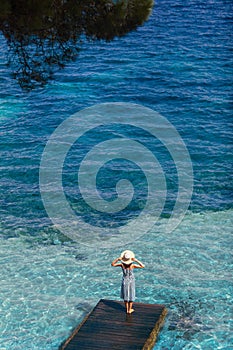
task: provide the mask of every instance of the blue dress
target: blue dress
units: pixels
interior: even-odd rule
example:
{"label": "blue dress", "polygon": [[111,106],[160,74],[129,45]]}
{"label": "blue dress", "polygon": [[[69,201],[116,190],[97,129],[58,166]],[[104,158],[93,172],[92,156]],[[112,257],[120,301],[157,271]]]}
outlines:
{"label": "blue dress", "polygon": [[121,298],[125,301],[134,301],[135,299],[135,280],[134,276],[133,269],[126,268],[122,267],[123,275],[121,287],[121,295],[120,293]]}

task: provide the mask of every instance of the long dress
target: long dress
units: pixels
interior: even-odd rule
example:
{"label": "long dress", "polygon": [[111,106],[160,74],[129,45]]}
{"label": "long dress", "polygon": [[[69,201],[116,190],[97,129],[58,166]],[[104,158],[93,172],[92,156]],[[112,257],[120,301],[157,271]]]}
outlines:
{"label": "long dress", "polygon": [[122,267],[123,274],[121,287],[121,291],[120,295],[123,300],[126,301],[134,301],[135,299],[135,279],[133,271],[133,269],[126,268]]}

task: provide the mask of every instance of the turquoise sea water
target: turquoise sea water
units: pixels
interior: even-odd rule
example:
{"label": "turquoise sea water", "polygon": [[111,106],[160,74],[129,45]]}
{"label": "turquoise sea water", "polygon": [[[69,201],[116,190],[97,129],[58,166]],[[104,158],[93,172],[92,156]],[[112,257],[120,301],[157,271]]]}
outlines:
{"label": "turquoise sea water", "polygon": [[[154,349],[232,349],[231,317],[232,313],[232,280],[231,275],[232,253],[232,113],[231,108],[232,82],[232,1],[158,1],[148,22],[136,31],[110,42],[83,43],[78,60],[67,65],[64,70],[56,71],[53,79],[46,87],[24,93],[11,78],[9,69],[6,65],[6,43],[1,36],[0,75],[0,153],[0,235],[1,239],[0,256],[0,291],[1,299],[0,348],[9,350],[22,349],[55,350],[100,298],[118,299],[121,273],[110,267],[110,263],[124,247],[133,249],[146,266],[145,270],[136,271],[137,291],[137,301],[166,304],[169,311],[165,324]],[[65,240],[53,226],[42,204],[39,186],[39,167],[42,154],[48,139],[57,126],[75,112],[98,103],[119,101],[139,104],[157,111],[171,122],[179,132],[190,153],[194,172],[194,190],[190,207],[182,222],[175,231],[169,234],[153,229],[139,240],[128,245],[109,249],[98,249]],[[168,208],[160,220],[166,225]],[[173,184],[171,180],[171,197],[173,193]]]}

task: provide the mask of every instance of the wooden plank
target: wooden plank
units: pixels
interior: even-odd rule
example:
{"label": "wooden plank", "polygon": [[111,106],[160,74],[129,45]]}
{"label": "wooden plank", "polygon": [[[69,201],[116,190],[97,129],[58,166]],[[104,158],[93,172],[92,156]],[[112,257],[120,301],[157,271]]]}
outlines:
{"label": "wooden plank", "polygon": [[157,336],[165,318],[167,311],[164,305],[154,304],[134,303],[133,305],[135,312],[129,315],[125,313],[125,307],[123,302],[103,299],[101,299],[91,312],[86,316],[80,325],[76,328],[68,339],[60,346],[60,350],[118,350],[148,350],[152,349],[156,341]]}

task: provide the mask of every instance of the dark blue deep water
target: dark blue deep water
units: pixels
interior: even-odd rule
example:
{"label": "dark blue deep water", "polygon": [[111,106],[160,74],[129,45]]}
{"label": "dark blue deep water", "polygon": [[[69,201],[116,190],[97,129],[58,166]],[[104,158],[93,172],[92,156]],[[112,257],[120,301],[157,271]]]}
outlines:
{"label": "dark blue deep water", "polygon": [[[59,125],[74,113],[96,104],[114,102],[121,102],[139,104],[158,112],[173,124],[185,143],[192,161],[194,187],[190,206],[182,222],[174,232],[169,234],[152,230],[146,237],[129,245],[145,263],[146,269],[137,273],[138,283],[137,301],[166,304],[169,310],[166,322],[154,349],[232,349],[230,326],[231,305],[232,221],[232,79],[232,2],[227,0],[187,1],[159,1],[155,4],[152,15],[143,26],[121,38],[117,38],[110,42],[83,42],[78,58],[61,70],[55,70],[53,79],[43,88],[23,92],[11,75],[11,71],[7,64],[7,45],[3,36],[0,37],[0,231],[1,296],[0,348],[8,350],[22,349],[55,350],[100,298],[119,298],[119,277],[109,264],[119,253],[119,248],[96,250],[65,239],[49,219],[42,202],[39,185],[39,167],[44,148],[50,136]],[[168,202],[161,219],[166,221],[170,208]],[[74,166],[71,156],[66,168]],[[112,164],[102,176],[109,176]],[[70,177],[64,185],[69,191]],[[87,264],[90,256],[94,266]],[[173,184],[170,178],[171,194]]]}

